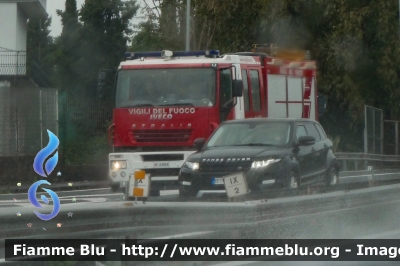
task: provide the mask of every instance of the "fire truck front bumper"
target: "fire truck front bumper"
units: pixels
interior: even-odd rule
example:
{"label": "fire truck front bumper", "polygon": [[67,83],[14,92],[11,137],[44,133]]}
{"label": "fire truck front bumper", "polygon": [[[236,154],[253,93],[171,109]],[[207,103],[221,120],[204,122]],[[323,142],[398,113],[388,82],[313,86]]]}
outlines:
{"label": "fire truck front bumper", "polygon": [[109,155],[109,174],[111,185],[114,186],[124,187],[128,185],[129,178],[137,170],[144,170],[146,173],[151,175],[151,190],[159,190],[178,189],[179,185],[178,178],[180,169],[188,156],[195,151],[184,151],[178,152],[174,151],[172,152],[146,152],[124,153],[113,153]]}

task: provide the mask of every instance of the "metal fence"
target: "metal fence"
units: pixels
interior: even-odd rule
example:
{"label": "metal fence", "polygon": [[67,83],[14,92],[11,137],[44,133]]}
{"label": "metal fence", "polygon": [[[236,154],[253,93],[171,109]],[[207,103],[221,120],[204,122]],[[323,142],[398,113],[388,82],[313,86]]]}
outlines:
{"label": "metal fence", "polygon": [[58,135],[58,93],[57,89],[51,88],[28,88],[0,87],[0,156],[6,157],[32,155],[36,155],[38,151],[47,145],[48,141],[47,129]]}
{"label": "metal fence", "polygon": [[65,93],[60,93],[60,135],[62,142],[62,150],[65,157],[65,165],[102,164],[107,164],[109,148],[107,140],[107,128],[111,125],[113,103],[109,103],[102,101],[96,97],[84,95],[78,92],[73,92]]}
{"label": "metal fence", "polygon": [[26,52],[22,51],[20,52],[0,51],[0,75],[6,75],[10,76],[21,75],[25,75],[26,73]]}
{"label": "metal fence", "polygon": [[383,121],[383,113],[382,109],[378,109],[370,106],[365,105],[365,117],[364,140],[364,153],[377,154],[383,154],[383,134],[384,130]]}

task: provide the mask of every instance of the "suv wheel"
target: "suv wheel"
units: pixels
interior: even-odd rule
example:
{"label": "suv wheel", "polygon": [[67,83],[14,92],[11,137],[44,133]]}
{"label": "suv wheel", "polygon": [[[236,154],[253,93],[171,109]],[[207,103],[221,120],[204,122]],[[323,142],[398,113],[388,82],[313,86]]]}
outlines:
{"label": "suv wheel", "polygon": [[334,186],[338,184],[339,182],[339,178],[338,171],[333,167],[331,167],[327,170],[326,175],[326,182],[327,186]]}

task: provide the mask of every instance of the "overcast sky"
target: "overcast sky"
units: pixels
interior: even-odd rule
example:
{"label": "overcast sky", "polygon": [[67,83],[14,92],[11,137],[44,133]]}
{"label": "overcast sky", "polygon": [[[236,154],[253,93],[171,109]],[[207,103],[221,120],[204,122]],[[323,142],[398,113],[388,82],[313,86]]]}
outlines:
{"label": "overcast sky", "polygon": [[[46,10],[48,14],[48,15],[52,17],[52,23],[50,29],[51,30],[50,35],[54,37],[56,37],[60,35],[62,30],[62,26],[60,17],[57,15],[56,11],[57,9],[64,10],[65,8],[65,0],[47,0],[47,5]],[[76,0],[78,10],[80,9],[83,4],[85,0]],[[137,18],[132,20],[132,24],[137,24],[141,20]],[[144,4],[144,0],[137,0],[138,4],[142,6]],[[152,1],[147,1],[148,5],[152,3]],[[139,9],[138,15],[141,15]]]}

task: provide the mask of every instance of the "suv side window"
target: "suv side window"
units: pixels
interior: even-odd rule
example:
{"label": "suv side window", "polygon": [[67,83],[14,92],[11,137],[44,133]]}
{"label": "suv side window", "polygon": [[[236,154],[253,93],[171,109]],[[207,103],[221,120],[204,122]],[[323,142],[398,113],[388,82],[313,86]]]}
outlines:
{"label": "suv side window", "polygon": [[298,141],[299,137],[303,136],[307,136],[307,133],[304,125],[298,125],[297,128],[296,137]]}
{"label": "suv side window", "polygon": [[327,138],[326,134],[321,125],[317,123],[315,123],[315,125],[317,129],[320,134],[322,139],[323,139]]}
{"label": "suv side window", "polygon": [[321,137],[317,129],[314,125],[313,123],[307,123],[306,126],[307,130],[309,134],[307,135],[312,136],[315,138],[315,141],[320,141],[321,139]]}

